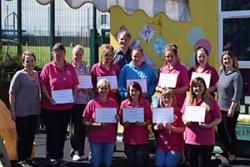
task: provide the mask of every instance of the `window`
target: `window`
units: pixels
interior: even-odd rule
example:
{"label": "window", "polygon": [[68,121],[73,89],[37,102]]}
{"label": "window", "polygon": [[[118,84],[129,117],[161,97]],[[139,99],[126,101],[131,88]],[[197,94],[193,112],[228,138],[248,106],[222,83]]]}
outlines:
{"label": "window", "polygon": [[[249,78],[250,70],[250,0],[218,0],[219,5],[218,10],[219,16],[218,21],[219,19],[219,55],[222,53],[223,48],[228,47],[232,49],[236,54],[239,64],[239,68],[243,78],[243,89],[241,103],[241,113],[250,113],[250,76]],[[218,55],[218,63],[220,59]]]}
{"label": "window", "polygon": [[103,25],[107,24],[107,15],[101,15],[101,25]]}
{"label": "window", "polygon": [[241,10],[250,10],[250,1],[248,0],[222,0],[222,11],[226,11]]}
{"label": "window", "polygon": [[232,47],[233,50],[236,54],[238,61],[250,61],[250,18],[238,18],[234,19],[224,19],[223,22],[223,47]]}

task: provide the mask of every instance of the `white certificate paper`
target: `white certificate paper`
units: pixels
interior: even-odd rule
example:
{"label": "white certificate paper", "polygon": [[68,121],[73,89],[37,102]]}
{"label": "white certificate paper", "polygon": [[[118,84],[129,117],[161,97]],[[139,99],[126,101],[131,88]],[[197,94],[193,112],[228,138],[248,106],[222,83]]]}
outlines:
{"label": "white certificate paper", "polygon": [[127,88],[129,84],[134,81],[139,83],[142,89],[143,94],[144,93],[147,93],[147,80],[145,79],[129,79],[131,80],[127,80]]}
{"label": "white certificate paper", "polygon": [[204,122],[205,120],[206,107],[202,106],[186,106],[185,109],[184,117],[186,121],[193,122]]}
{"label": "white certificate paper", "polygon": [[170,123],[174,122],[174,110],[171,106],[170,108],[152,108],[153,116],[153,123]]}
{"label": "white certificate paper", "polygon": [[203,73],[192,72],[191,81],[196,78],[199,77],[203,78],[206,84],[206,85],[208,89],[210,85],[211,75],[212,74],[207,74]]}
{"label": "white certificate paper", "polygon": [[79,85],[77,87],[81,89],[89,89],[93,88],[91,77],[90,75],[78,75]]}
{"label": "white certificate paper", "polygon": [[72,89],[66,89],[62,90],[54,90],[51,92],[52,98],[56,103],[57,104],[63,104],[72,103],[74,102]]}
{"label": "white certificate paper", "polygon": [[128,122],[132,123],[139,122],[144,122],[144,108],[123,108],[122,110],[123,118],[123,122]]}
{"label": "white certificate paper", "polygon": [[112,90],[117,89],[118,89],[117,80],[117,76],[98,76],[97,79],[98,82],[100,79],[104,79],[108,80],[111,86],[111,88]]}
{"label": "white certificate paper", "polygon": [[159,81],[158,85],[162,87],[173,88],[175,88],[177,83],[178,74],[161,73],[160,73]]}
{"label": "white certificate paper", "polygon": [[96,108],[96,117],[95,122],[102,123],[114,123],[118,122],[116,120],[117,108]]}

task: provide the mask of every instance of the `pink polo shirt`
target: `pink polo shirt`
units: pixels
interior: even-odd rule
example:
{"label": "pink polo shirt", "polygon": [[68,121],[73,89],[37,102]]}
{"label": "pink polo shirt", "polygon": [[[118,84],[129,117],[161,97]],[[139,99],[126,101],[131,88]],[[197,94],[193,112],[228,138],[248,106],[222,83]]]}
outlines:
{"label": "pink polo shirt", "polygon": [[[78,78],[75,70],[73,66],[65,61],[65,65],[63,69],[58,68],[53,60],[51,62],[46,64],[41,72],[40,77],[40,83],[46,87],[49,94],[51,97],[51,91],[53,90],[72,89],[79,84]],[[73,107],[73,103],[71,104],[64,104],[52,105],[44,95],[42,95],[41,104],[42,108],[50,110],[65,110],[70,109]]]}
{"label": "pink polo shirt", "polygon": [[[91,75],[93,86],[96,87],[97,81],[97,77],[100,76],[118,76],[120,71],[120,70],[119,66],[115,64],[111,64],[110,68],[106,68],[102,67],[100,63],[95,63],[97,64],[94,64],[91,70]],[[116,93],[112,92],[112,89],[109,94],[109,97],[116,99],[120,98],[119,97],[118,92],[118,89]]]}
{"label": "pink polo shirt", "polygon": [[[193,145],[214,145],[215,143],[215,129],[214,127],[210,128],[204,128],[200,127],[198,123],[194,123],[190,126],[186,126],[186,130],[185,143]],[[221,116],[220,109],[218,105],[218,104],[214,98],[210,96],[210,111],[206,111],[205,119],[205,123],[209,123],[213,121],[214,119],[222,117]],[[199,106],[201,105],[203,101],[201,100],[195,104],[195,106]],[[183,113],[185,113],[185,101],[181,111]]]}
{"label": "pink polo shirt", "polygon": [[[124,127],[123,138],[123,142],[126,144],[136,145],[141,144],[147,144],[148,142],[149,133],[148,132],[148,127],[146,126],[139,126],[135,123],[131,123],[127,126],[129,127]],[[151,109],[149,103],[146,99],[141,99],[140,104],[137,106],[134,105],[127,99],[121,103],[120,111],[119,114],[121,118],[121,123],[123,123],[122,120],[122,109],[125,108],[140,107],[144,108],[144,120],[151,120],[152,116],[152,114]]]}
{"label": "pink polo shirt", "polygon": [[[116,140],[116,124],[114,123],[108,123],[106,127],[96,127],[90,126],[88,130],[88,136],[89,142],[115,142]],[[107,103],[101,103],[98,96],[96,97],[90,101],[88,103],[83,113],[83,118],[86,120],[93,122],[95,122],[96,114],[96,108],[117,108],[118,111],[118,106],[116,101],[114,99],[108,98],[108,99]]]}
{"label": "pink polo shirt", "polygon": [[[161,68],[160,69],[159,75],[160,77],[160,73],[161,73],[178,74],[176,86],[176,88],[180,88],[185,86],[189,86],[189,73],[187,69],[182,65],[178,62],[177,62],[173,69],[170,69],[168,65],[166,65]],[[177,101],[176,107],[181,108],[183,104],[186,95],[186,91],[185,93],[180,93],[182,94],[177,93],[175,94]],[[159,77],[158,78],[158,83],[159,81]]]}
{"label": "pink polo shirt", "polygon": [[[182,152],[184,149],[184,140],[183,133],[180,133],[170,132],[166,129],[164,128],[159,131],[155,132],[157,133],[156,142],[157,140],[157,148],[158,148],[164,151],[171,152],[169,151]],[[182,120],[182,114],[179,108],[175,107],[174,110],[174,122],[170,125],[177,127],[185,127],[185,126]]]}
{"label": "pink polo shirt", "polygon": [[[211,66],[207,64],[203,70],[204,71],[199,72],[202,73],[207,74],[211,74],[210,87],[214,86],[218,82],[219,78],[218,74],[216,70],[216,69]],[[190,77],[191,79],[192,73],[193,72],[198,72],[198,65],[196,65],[189,70]]]}

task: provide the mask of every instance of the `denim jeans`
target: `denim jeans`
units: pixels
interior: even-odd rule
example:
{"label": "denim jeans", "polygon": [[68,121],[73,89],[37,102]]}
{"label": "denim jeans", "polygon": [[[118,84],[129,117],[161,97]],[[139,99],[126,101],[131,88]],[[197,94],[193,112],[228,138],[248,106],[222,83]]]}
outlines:
{"label": "denim jeans", "polygon": [[91,142],[90,143],[91,152],[90,165],[93,167],[98,167],[102,165],[102,166],[107,167],[111,166],[112,160],[112,156],[115,144],[115,142],[96,143]]}
{"label": "denim jeans", "polygon": [[127,157],[128,165],[130,167],[145,167],[147,162],[145,161],[147,161],[148,153],[148,144],[143,144],[135,145],[125,144],[125,153]]}
{"label": "denim jeans", "polygon": [[155,163],[156,167],[174,167],[178,166],[180,160],[182,156],[182,153],[180,152],[176,152],[172,151],[168,152],[162,150],[158,148],[157,148],[156,152]]}

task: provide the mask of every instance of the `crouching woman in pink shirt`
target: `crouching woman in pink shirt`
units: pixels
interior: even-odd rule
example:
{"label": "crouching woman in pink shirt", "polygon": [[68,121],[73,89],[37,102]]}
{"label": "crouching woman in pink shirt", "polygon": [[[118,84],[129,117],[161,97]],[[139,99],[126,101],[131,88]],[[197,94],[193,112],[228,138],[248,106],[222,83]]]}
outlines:
{"label": "crouching woman in pink shirt", "polygon": [[173,92],[168,89],[161,93],[161,95],[159,103],[159,107],[162,108],[172,108],[173,110],[173,118],[174,118],[172,123],[158,123],[154,124],[154,128],[157,144],[157,146],[155,162],[156,167],[174,167],[178,166],[180,159],[181,161],[183,150],[184,152],[184,142],[183,133],[185,129],[185,126],[182,120],[182,114],[179,108],[176,107],[176,99],[173,93]]}
{"label": "crouching woman in pink shirt", "polygon": [[[190,95],[186,98],[182,108],[182,113],[184,113],[183,120],[186,125],[186,133],[185,142],[187,146],[187,155],[190,166],[195,167],[210,167],[210,161],[214,146],[215,142],[215,131],[214,127],[221,122],[221,115],[219,106],[215,100],[212,96],[208,95],[205,82],[202,78],[198,77],[191,81],[190,91]],[[187,109],[189,105],[190,106],[199,106],[205,108],[205,115],[204,122],[198,122],[190,119],[194,119],[189,117],[188,111],[190,114],[192,111]],[[196,109],[196,112],[203,112],[200,110]],[[195,114],[198,115],[200,114]]]}
{"label": "crouching woman in pink shirt", "polygon": [[[125,145],[125,153],[127,157],[128,165],[130,167],[144,167],[146,164],[147,157],[148,151],[148,136],[149,138],[148,126],[151,122],[151,109],[148,101],[142,97],[142,90],[140,84],[136,82],[131,82],[128,86],[127,95],[127,99],[122,102],[121,105],[119,114],[121,118],[121,124],[124,126],[123,141]],[[133,111],[133,108],[136,108],[136,110],[141,110],[143,113],[142,119],[143,120],[134,122],[130,120],[126,121],[124,115],[126,111],[128,113],[125,115],[134,115],[130,113],[134,112]]]}
{"label": "crouching woman in pink shirt", "polygon": [[107,167],[111,166],[112,159],[112,155],[114,148],[116,140],[116,123],[100,123],[95,121],[96,119],[96,109],[101,108],[114,108],[118,111],[118,105],[116,101],[110,98],[108,98],[108,96],[110,89],[110,84],[107,80],[103,79],[100,79],[97,83],[97,87],[98,95],[93,100],[89,101],[84,111],[83,116],[83,123],[89,127],[88,133],[88,137],[90,145],[91,152],[90,165],[93,167],[98,167],[102,165],[102,166]]}

